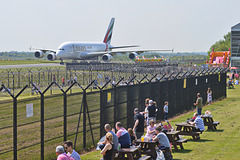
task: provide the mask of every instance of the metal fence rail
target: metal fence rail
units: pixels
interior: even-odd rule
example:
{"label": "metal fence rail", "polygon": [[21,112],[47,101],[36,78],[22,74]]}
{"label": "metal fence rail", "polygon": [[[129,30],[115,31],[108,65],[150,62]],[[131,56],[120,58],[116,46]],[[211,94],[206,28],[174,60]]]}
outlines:
{"label": "metal fence rail", "polygon": [[[29,98],[21,97],[29,86],[25,85],[17,94],[13,94],[5,84],[0,89],[1,95],[3,90],[5,90],[4,94],[9,95],[12,99],[1,102],[0,107],[0,124],[1,140],[0,155],[0,159],[10,158],[15,159],[20,159],[24,156],[46,159],[53,158],[51,155],[57,145],[68,139],[73,141],[75,149],[80,150],[94,145],[105,132],[103,127],[107,122],[113,126],[117,121],[121,121],[125,127],[133,127],[133,110],[137,107],[143,111],[145,107],[144,102],[147,97],[156,101],[158,109],[157,118],[159,120],[163,119],[163,115],[162,108],[165,101],[169,100],[169,116],[171,117],[193,108],[193,103],[196,99],[196,93],[201,93],[205,104],[207,96],[206,93],[209,86],[213,92],[213,101],[221,97],[226,97],[226,69],[217,68],[213,69],[183,72],[184,71],[172,72],[171,74],[161,73],[140,76],[135,74],[126,77],[122,76],[117,79],[106,79],[103,85],[96,83],[96,80],[92,80],[88,85],[83,85],[75,80],[70,86],[63,88],[61,83],[51,82],[45,89],[41,90],[32,82],[29,84],[34,88],[34,92],[38,92],[38,95]],[[26,118],[26,105],[33,103],[33,116]],[[56,94],[48,95],[46,93],[53,87],[60,92]],[[73,87],[77,87],[81,91],[73,93],[70,92]]]}

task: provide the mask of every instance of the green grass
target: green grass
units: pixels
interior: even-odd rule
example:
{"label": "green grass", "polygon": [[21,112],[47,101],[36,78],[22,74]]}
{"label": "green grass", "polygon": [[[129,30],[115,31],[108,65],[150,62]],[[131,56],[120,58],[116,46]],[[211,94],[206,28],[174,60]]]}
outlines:
{"label": "green grass", "polygon": [[9,61],[5,60],[6,61],[0,61],[0,65],[13,65],[28,64],[34,64],[49,63],[60,63],[60,61],[55,61],[41,60],[13,60]]}
{"label": "green grass", "polygon": [[[229,159],[234,160],[238,160],[240,156],[240,151],[239,153],[240,145],[240,122],[239,124],[240,118],[239,114],[240,112],[240,86],[236,86],[236,89],[227,90],[227,98],[204,107],[202,113],[209,109],[212,113],[214,121],[218,121],[221,123],[217,127],[217,131],[205,130],[201,135],[201,139],[197,141],[193,141],[191,137],[187,136],[184,136],[184,139],[188,139],[187,143],[183,144],[184,150],[177,152],[173,151],[173,158],[176,160],[191,160],[189,159],[196,160],[227,160]],[[82,160],[91,160],[100,159],[102,156],[99,151],[94,151],[80,156]],[[193,111],[169,122],[173,125],[180,122],[185,122],[187,118],[191,118],[194,112]]]}

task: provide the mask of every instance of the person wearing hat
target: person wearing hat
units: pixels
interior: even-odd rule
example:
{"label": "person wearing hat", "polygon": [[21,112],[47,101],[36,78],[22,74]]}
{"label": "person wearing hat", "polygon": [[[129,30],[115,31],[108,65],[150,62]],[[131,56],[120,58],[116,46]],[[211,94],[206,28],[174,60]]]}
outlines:
{"label": "person wearing hat", "polygon": [[137,138],[137,139],[141,138],[141,137],[144,133],[144,117],[141,113],[140,115],[138,108],[135,108],[134,111],[134,119],[135,123],[134,124],[133,131],[134,131]]}
{"label": "person wearing hat", "polygon": [[202,106],[203,100],[200,94],[201,93],[197,93],[197,98],[196,103],[193,104],[196,106],[198,115],[201,116]]}
{"label": "person wearing hat", "polygon": [[58,160],[75,160],[73,158],[66,154],[63,146],[60,145],[56,147],[56,155],[58,156],[57,159]]}
{"label": "person wearing hat", "polygon": [[147,125],[149,125],[149,121],[152,120],[153,120],[155,124],[156,120],[156,109],[157,109],[155,105],[153,104],[153,100],[149,100],[148,111],[148,118],[149,116]]}

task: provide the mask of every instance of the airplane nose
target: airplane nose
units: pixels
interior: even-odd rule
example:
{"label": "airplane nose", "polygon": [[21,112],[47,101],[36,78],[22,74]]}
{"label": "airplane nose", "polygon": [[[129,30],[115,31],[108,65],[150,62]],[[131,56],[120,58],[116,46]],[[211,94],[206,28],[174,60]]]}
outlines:
{"label": "airplane nose", "polygon": [[60,49],[60,51],[57,51],[56,54],[57,58],[59,59],[63,57],[63,53]]}

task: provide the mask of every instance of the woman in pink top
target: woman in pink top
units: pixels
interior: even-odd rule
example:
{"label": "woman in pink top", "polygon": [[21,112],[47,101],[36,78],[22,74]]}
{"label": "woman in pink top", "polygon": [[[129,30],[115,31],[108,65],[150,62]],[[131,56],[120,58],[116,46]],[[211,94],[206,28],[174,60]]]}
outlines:
{"label": "woman in pink top", "polygon": [[149,122],[149,126],[147,128],[147,132],[145,136],[145,138],[147,138],[152,139],[154,134],[155,134],[155,129],[156,127],[154,125],[154,120],[150,120]]}

